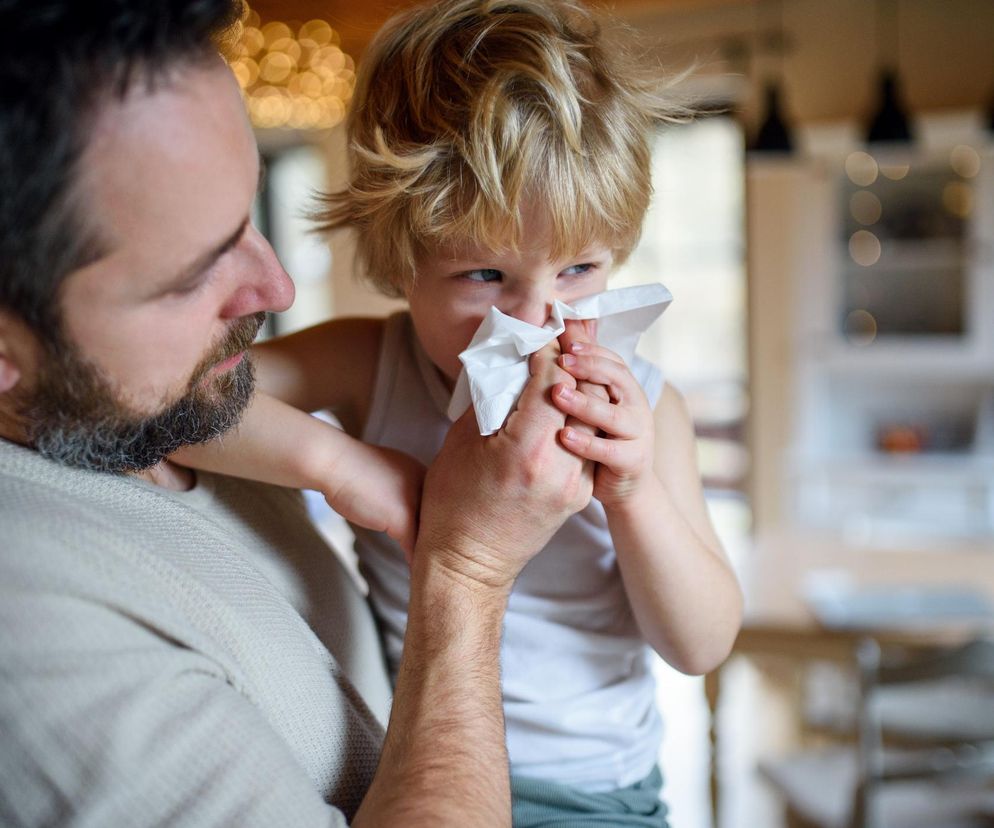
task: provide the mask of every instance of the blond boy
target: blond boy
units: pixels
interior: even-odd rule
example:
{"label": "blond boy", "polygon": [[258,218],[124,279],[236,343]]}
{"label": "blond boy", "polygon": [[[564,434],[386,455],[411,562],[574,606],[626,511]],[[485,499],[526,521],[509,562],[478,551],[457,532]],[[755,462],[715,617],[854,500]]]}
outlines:
{"label": "blond boy", "polygon": [[[346,190],[326,197],[321,217],[325,229],[351,228],[367,278],[385,294],[406,298],[410,311],[389,318],[337,320],[257,348],[260,386],[278,400],[258,398],[239,433],[213,457],[190,460],[232,472],[319,490],[357,526],[357,550],[393,670],[404,643],[408,592],[406,552],[415,538],[419,464],[430,467],[450,425],[444,413],[460,369],[459,356],[490,307],[541,326],[554,300],[569,302],[605,290],[610,273],[634,249],[651,193],[649,139],[658,122],[684,119],[688,112],[662,96],[658,73],[633,52],[627,34],[569,0],[447,0],[401,14],[383,27],[362,62],[349,129],[350,180]],[[594,501],[567,522],[517,579],[505,621],[501,672],[516,824],[665,825],[657,761],[661,731],[649,658],[650,648],[682,672],[704,673],[725,659],[742,614],[739,589],[707,515],[695,462],[692,427],[681,397],[654,366],[637,358],[629,366],[574,325],[562,338],[561,365],[578,380],[577,389],[556,385],[552,401],[572,418],[558,435],[562,448],[596,464]],[[306,411],[332,409],[351,435],[388,453],[377,455],[281,403]]]}

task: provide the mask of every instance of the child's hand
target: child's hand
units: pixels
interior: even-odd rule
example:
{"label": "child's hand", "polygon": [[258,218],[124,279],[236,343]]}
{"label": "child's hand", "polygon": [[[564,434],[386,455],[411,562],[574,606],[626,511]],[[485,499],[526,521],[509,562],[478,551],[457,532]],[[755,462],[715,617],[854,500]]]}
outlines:
{"label": "child's hand", "polygon": [[596,429],[596,434],[568,423],[560,433],[561,443],[572,452],[599,465],[595,473],[594,496],[607,507],[619,504],[631,498],[653,477],[654,439],[654,419],[644,392],[629,368],[617,354],[590,341],[571,339],[561,359],[561,365],[578,380],[576,391],[561,384],[554,389],[553,400],[558,408],[578,421]]}
{"label": "child's hand", "polygon": [[322,489],[330,506],[349,521],[372,530],[385,532],[401,545],[409,563],[413,553],[417,532],[417,524],[423,482],[426,469],[423,464],[403,452],[352,441],[347,455],[340,456],[331,480]]}

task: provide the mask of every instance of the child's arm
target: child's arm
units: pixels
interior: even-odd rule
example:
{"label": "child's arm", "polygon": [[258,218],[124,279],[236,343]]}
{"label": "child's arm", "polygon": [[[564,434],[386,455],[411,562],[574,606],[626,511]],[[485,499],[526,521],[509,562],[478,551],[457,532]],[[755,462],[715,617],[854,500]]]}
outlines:
{"label": "child's arm", "polygon": [[727,657],[741,623],[742,601],[740,589],[708,516],[697,469],[692,424],[680,394],[667,384],[655,409],[652,413],[642,389],[623,361],[610,351],[580,337],[567,334],[562,364],[575,378],[606,388],[609,399],[592,390],[557,388],[553,396],[559,409],[600,430],[604,436],[595,436],[567,425],[560,434],[563,444],[576,455],[597,462],[594,494],[604,505],[626,591],[641,631],[648,642],[668,663],[685,673],[708,673]]}
{"label": "child's arm", "polygon": [[257,370],[258,388],[239,425],[217,441],[181,449],[170,458],[187,466],[293,487],[320,490],[334,509],[358,525],[387,532],[410,554],[414,544],[423,466],[403,453],[362,444],[340,430],[304,412],[331,409],[353,435],[361,433],[372,389],[384,323],[378,319],[333,320],[291,335],[270,340],[251,349]]}
{"label": "child's arm", "polygon": [[262,392],[257,392],[237,426],[217,440],[181,449],[170,458],[184,465],[284,486],[320,490],[334,509],[349,521],[376,531],[384,531],[398,542],[409,556],[413,551],[422,482],[425,470],[422,464],[402,452],[364,444],[328,423],[292,407]]}
{"label": "child's arm", "polygon": [[366,528],[388,533],[410,555],[414,548],[424,466],[404,453],[362,443],[329,424],[260,392],[254,395],[239,424],[217,440],[180,449],[171,458],[184,465],[299,489],[315,489],[323,494],[332,508],[346,519]]}

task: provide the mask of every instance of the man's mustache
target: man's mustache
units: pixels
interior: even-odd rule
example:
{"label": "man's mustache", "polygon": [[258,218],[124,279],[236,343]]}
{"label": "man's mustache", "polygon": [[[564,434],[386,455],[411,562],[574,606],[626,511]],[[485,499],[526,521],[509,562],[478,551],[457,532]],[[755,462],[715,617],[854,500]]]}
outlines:
{"label": "man's mustache", "polygon": [[204,357],[193,372],[189,385],[191,389],[197,386],[214,366],[248,349],[253,343],[266,319],[266,312],[260,312],[239,319],[221,342]]}

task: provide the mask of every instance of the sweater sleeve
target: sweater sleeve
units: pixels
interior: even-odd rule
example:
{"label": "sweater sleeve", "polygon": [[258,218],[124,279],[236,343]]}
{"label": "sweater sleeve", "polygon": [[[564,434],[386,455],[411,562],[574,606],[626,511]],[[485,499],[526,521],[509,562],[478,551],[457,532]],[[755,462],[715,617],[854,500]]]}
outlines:
{"label": "sweater sleeve", "polygon": [[304,770],[259,710],[229,683],[213,661],[152,629],[120,608],[47,585],[34,588],[0,582],[0,801],[0,823],[11,826],[72,825],[341,826],[347,823],[342,813],[325,803]]}

